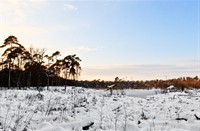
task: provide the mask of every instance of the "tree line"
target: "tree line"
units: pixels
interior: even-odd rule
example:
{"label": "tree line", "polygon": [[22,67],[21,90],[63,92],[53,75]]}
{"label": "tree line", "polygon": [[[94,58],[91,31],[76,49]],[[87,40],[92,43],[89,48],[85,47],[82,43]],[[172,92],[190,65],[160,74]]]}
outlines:
{"label": "tree line", "polygon": [[158,88],[165,89],[170,86],[172,85],[176,87],[176,88],[181,90],[184,89],[190,89],[194,88],[196,89],[200,89],[200,80],[197,75],[194,77],[181,77],[172,79],[164,80],[160,80],[158,79],[154,80],[150,80],[142,81],[144,80],[130,81],[126,81],[117,77],[113,80],[115,81],[106,81],[98,79],[97,80],[89,81],[81,81],[79,82],[79,86],[88,87],[86,88],[104,89],[109,89],[107,88],[111,85],[116,85],[112,88],[115,89],[145,89]]}
{"label": "tree line", "polygon": [[47,50],[43,49],[36,49],[32,47],[31,47],[27,49],[20,43],[18,41],[17,37],[13,36],[10,36],[4,40],[4,42],[0,47],[3,51],[0,63],[0,86],[9,88],[14,87],[22,88],[23,87],[41,87],[48,86],[46,87],[53,86],[65,86],[68,84],[74,84],[74,81],[77,80],[80,74],[81,70],[81,66],[80,64],[81,60],[76,54],[72,55],[68,55],[62,58],[63,59],[58,59],[58,56],[61,56],[61,53],[59,51],[55,51],[52,55],[45,54]]}

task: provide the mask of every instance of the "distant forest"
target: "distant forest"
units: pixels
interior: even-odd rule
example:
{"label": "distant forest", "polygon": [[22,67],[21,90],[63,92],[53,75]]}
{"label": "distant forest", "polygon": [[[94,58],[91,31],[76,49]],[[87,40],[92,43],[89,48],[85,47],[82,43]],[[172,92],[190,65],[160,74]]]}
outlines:
{"label": "distant forest", "polygon": [[137,81],[125,81],[117,77],[112,81],[97,80],[89,81],[77,81],[81,71],[81,66],[80,64],[81,60],[76,54],[72,55],[68,55],[59,60],[61,53],[57,51],[50,55],[46,54],[46,49],[36,49],[32,47],[27,49],[20,43],[18,41],[17,37],[13,36],[9,36],[0,47],[3,52],[0,63],[0,87],[11,89],[11,88],[26,89],[32,87],[43,87],[47,86],[47,90],[51,86],[80,86],[88,88],[103,89],[107,89],[111,85],[115,85],[114,88],[117,89],[146,89],[154,87],[155,88],[165,88],[172,85],[180,89],[187,88],[187,89],[192,88],[200,88],[200,80],[198,76],[192,77],[182,77],[174,79],[164,80]]}
{"label": "distant forest", "polygon": [[176,87],[176,88],[181,90],[184,89],[191,89],[193,88],[200,89],[200,80],[197,75],[194,77],[183,77],[171,79],[165,80],[149,80],[145,81],[141,80],[142,81],[127,81],[120,79],[118,78],[120,77],[116,77],[114,81],[107,81],[101,80],[85,81],[80,82],[81,84],[81,86],[91,88],[101,89],[105,89],[108,88],[109,85],[113,85],[114,83],[114,89],[145,89],[158,88],[165,89],[170,86],[172,85]]}

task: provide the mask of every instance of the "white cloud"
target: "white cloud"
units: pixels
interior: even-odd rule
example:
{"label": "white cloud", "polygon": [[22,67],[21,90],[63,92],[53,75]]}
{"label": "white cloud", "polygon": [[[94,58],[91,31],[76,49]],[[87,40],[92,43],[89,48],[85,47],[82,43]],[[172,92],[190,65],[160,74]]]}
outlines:
{"label": "white cloud", "polygon": [[185,58],[183,59],[184,58],[180,59],[173,60],[173,62],[179,64],[177,65],[187,66],[194,65],[198,66],[200,61],[200,60],[193,58],[195,59],[189,59]]}
{"label": "white cloud", "polygon": [[9,21],[9,23],[13,22],[15,23],[19,23],[21,24],[27,22],[27,20],[31,13],[33,13],[35,10],[40,8],[43,7],[43,6],[46,1],[44,0],[5,0],[1,1],[2,3],[1,15],[3,15],[3,20],[5,20],[4,18],[6,17],[6,20]]}
{"label": "white cloud", "polygon": [[90,52],[98,50],[96,49],[98,48],[93,48],[86,46],[77,46],[79,47],[65,48],[65,50],[69,53],[75,53],[80,52],[78,53],[83,52]]}
{"label": "white cloud", "polygon": [[0,13],[1,19],[0,23],[1,25],[0,29],[1,37],[0,39],[3,40],[9,36],[10,35],[14,35],[19,38],[28,38],[28,36],[32,36],[42,34],[40,33],[44,33],[47,31],[43,28],[38,27],[31,25],[30,24],[29,19],[32,15],[32,14],[36,12],[40,9],[44,7],[46,3],[46,0],[2,0],[4,1],[1,0],[1,7]]}
{"label": "white cloud", "polygon": [[64,4],[64,10],[69,11],[75,11],[79,9],[73,5],[69,4]]}
{"label": "white cloud", "polygon": [[92,80],[96,79],[107,80],[115,80],[113,79],[117,76],[123,79],[132,80],[145,80],[162,79],[166,79],[166,75],[168,79],[180,77],[184,77],[189,76],[193,77],[198,75],[198,67],[195,65],[185,66],[184,64],[183,66],[177,65],[158,65],[154,64],[156,65],[126,65],[116,66],[112,65],[108,66],[104,66],[98,67],[100,66],[88,67],[83,67],[82,69],[81,79],[85,79]]}
{"label": "white cloud", "polygon": [[97,50],[96,48],[92,48],[85,46],[80,46],[76,49],[79,51],[85,52],[89,52]]}

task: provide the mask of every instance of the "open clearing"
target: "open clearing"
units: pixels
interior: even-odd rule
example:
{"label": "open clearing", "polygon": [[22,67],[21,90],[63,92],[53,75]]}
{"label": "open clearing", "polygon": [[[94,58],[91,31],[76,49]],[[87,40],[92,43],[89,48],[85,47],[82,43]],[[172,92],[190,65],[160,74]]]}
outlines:
{"label": "open clearing", "polygon": [[52,89],[52,91],[43,90],[40,94],[35,90],[0,90],[0,131],[80,131],[84,130],[93,131],[200,131],[200,92],[197,90],[190,94],[181,92],[160,94],[159,91],[154,89],[150,90],[124,90],[114,91],[113,95],[109,97],[109,91],[88,89],[77,87],[68,87],[65,93],[61,88],[56,89]]}

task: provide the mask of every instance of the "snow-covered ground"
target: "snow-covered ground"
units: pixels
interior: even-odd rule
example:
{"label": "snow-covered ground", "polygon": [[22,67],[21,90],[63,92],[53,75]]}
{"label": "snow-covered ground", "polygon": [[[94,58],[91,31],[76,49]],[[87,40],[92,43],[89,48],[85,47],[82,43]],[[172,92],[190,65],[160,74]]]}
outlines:
{"label": "snow-covered ground", "polygon": [[200,131],[200,113],[200,92],[190,93],[184,93],[178,92],[174,93],[160,94],[158,90],[132,90],[114,91],[113,95],[109,97],[109,91],[88,89],[82,88],[68,87],[65,93],[61,88],[56,89],[52,89],[52,91],[42,91],[39,95],[37,90],[0,90],[0,131],[80,131],[84,130],[95,131]]}

